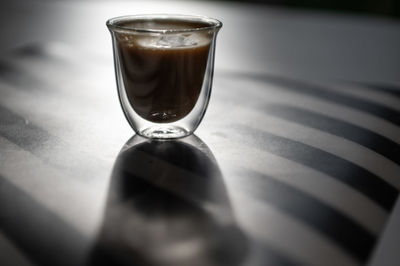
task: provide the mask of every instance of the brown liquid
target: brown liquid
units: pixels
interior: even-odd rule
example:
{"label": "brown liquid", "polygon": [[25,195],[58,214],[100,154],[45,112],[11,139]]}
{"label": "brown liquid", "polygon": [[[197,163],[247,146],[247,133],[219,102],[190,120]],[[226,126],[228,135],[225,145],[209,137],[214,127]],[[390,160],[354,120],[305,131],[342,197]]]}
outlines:
{"label": "brown liquid", "polygon": [[[133,109],[143,118],[152,122],[167,123],[176,121],[186,116],[194,107],[197,101],[202,87],[210,45],[209,41],[203,42],[211,38],[205,33],[196,32],[191,34],[195,37],[201,37],[203,41],[193,45],[175,48],[176,47],[162,47],[155,45],[146,45],[145,43],[155,42],[155,37],[143,36],[137,36],[124,33],[120,33],[117,35],[119,54],[121,62],[121,70],[128,99]],[[198,23],[167,21],[163,20],[155,23],[157,28],[193,28],[200,27]]]}

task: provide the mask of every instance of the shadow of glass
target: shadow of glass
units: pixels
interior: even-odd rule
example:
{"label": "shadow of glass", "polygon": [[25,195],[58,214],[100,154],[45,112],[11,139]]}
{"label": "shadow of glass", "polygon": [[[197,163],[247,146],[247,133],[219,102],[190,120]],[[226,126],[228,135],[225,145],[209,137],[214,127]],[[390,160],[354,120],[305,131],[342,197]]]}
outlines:
{"label": "shadow of glass", "polygon": [[208,147],[198,137],[194,136],[172,141],[151,141],[135,135],[123,147],[114,165],[102,227],[89,259],[91,265],[170,265],[191,266],[204,265],[233,266],[242,264],[247,254],[247,241],[245,236],[235,223],[230,203],[221,172],[215,159]]}

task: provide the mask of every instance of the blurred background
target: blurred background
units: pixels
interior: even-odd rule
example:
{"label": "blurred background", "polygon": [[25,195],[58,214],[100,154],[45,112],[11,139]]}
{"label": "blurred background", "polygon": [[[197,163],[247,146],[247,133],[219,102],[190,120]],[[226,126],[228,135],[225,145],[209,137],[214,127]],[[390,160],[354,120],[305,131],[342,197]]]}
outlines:
{"label": "blurred background", "polygon": [[246,1],[242,0],[224,1],[179,1],[163,0],[155,1],[121,0],[117,1],[103,0],[54,0],[11,0],[0,1],[0,19],[1,27],[0,55],[10,55],[11,51],[36,45],[42,47],[48,44],[62,44],[70,52],[68,57],[77,57],[77,51],[94,53],[108,59],[108,64],[112,66],[111,40],[104,23],[109,18],[128,14],[175,13],[203,15],[220,19],[224,24],[218,42],[216,60],[216,71],[253,73],[265,73],[309,79],[366,81],[391,83],[399,80],[400,72],[400,36],[399,31],[400,1],[396,0],[335,0],[318,1],[314,0],[260,0]]}
{"label": "blurred background", "polygon": [[[54,56],[63,62],[98,63],[107,67],[107,72],[102,73],[99,83],[103,83],[106,78],[114,87],[113,65],[111,39],[105,24],[107,19],[118,16],[132,14],[167,13],[195,14],[218,18],[224,25],[218,38],[215,67],[217,73],[239,73],[266,74],[274,76],[296,78],[307,80],[349,81],[371,83],[396,84],[400,83],[400,0],[390,0],[260,0],[202,1],[164,0],[152,1],[130,0],[0,0],[0,7],[0,64],[0,76],[11,75],[16,78],[26,74],[26,61],[38,59],[49,63]],[[41,77],[47,75],[38,67],[34,67],[34,77]]]}

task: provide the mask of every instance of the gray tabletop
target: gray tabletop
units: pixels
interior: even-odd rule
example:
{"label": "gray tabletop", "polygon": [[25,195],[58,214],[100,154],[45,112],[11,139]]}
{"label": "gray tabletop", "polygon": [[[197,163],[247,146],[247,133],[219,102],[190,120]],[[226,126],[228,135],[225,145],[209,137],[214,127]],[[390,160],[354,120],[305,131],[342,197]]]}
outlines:
{"label": "gray tabletop", "polygon": [[[206,2],[138,2],[54,2],[40,1],[32,3],[17,2],[1,3],[2,34],[0,68],[0,265],[374,265],[397,265],[396,250],[400,209],[397,199],[400,183],[400,23],[386,19],[272,9],[265,6]],[[116,93],[110,37],[105,26],[106,18],[124,14],[161,12],[201,14],[222,19],[224,26],[218,37],[213,92],[205,118],[194,136],[171,142],[150,141],[135,135],[123,116]]]}

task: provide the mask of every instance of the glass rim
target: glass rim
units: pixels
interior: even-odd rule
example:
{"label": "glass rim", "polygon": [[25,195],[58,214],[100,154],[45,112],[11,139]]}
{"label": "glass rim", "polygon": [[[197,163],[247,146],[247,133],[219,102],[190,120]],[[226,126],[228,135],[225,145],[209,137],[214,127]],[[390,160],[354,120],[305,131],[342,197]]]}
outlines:
{"label": "glass rim", "polygon": [[[107,20],[106,25],[109,29],[111,31],[138,32],[136,33],[159,33],[163,34],[168,33],[180,33],[201,31],[210,30],[218,30],[223,26],[222,22],[216,19],[204,16],[196,15],[169,14],[168,14],[142,14],[138,15],[128,15],[115,17]],[[202,22],[206,24],[204,27],[189,28],[179,29],[165,29],[139,28],[129,27],[118,25],[118,23],[135,20],[143,19],[147,20],[160,19],[171,19],[169,18],[190,22]]]}

